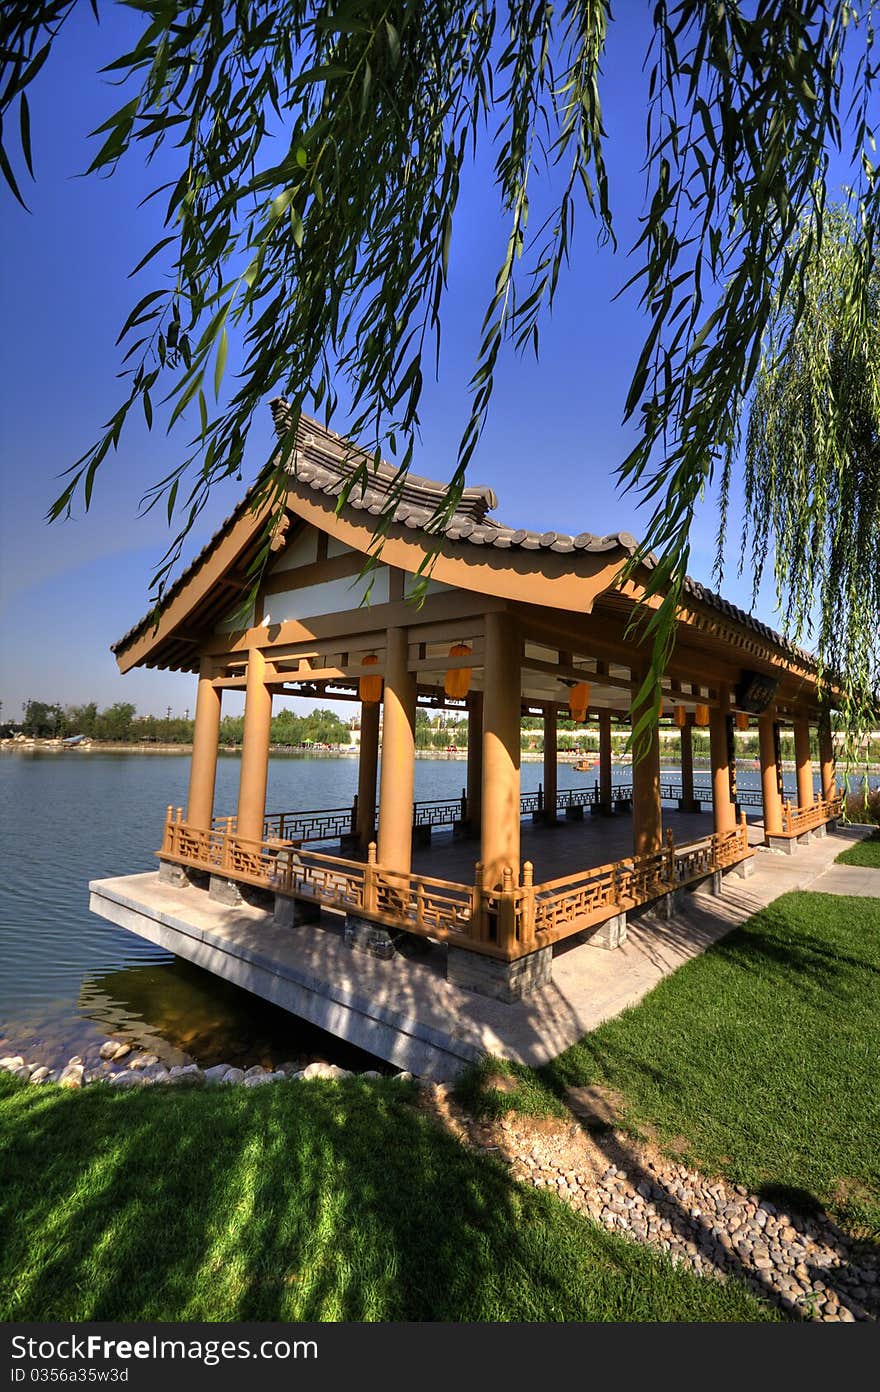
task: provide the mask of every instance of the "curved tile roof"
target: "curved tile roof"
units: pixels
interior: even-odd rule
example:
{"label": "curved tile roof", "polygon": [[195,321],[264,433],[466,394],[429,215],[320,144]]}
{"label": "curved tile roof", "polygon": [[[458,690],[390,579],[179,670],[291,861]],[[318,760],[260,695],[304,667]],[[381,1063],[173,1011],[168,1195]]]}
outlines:
{"label": "curved tile roof", "polygon": [[[539,532],[507,526],[490,515],[499,503],[492,488],[477,485],[463,488],[451,517],[441,523],[437,518],[447,491],[444,483],[409,473],[401,477],[397,469],[383,461],[375,467],[372,456],[309,417],[301,416],[296,433],[297,457],[290,465],[291,485],[338,499],[357,467],[364,470],[365,481],[358,480],[347,496],[346,507],[378,517],[390,511],[393,522],[414,531],[422,531],[433,540],[440,534],[450,541],[494,548],[557,553],[603,553],[617,551],[631,556],[637,548],[636,537],[625,531],[599,536],[587,531],[574,534],[552,531]],[[686,595],[752,631],[790,656],[815,668],[815,656],[689,576],[685,584]],[[168,604],[204,562],[217,544],[246,512],[262,479],[255,483],[195,559],[165,593],[160,608]],[[270,402],[276,432],[282,441],[290,432],[291,407],[282,397]],[[155,611],[145,616],[110,648],[115,653],[122,651],[155,620]],[[656,558],[648,556],[645,563],[650,566]]]}

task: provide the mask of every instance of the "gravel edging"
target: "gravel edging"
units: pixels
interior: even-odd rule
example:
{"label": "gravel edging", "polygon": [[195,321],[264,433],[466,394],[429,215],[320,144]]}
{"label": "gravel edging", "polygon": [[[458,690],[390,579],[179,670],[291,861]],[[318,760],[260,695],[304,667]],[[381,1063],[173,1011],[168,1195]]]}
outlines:
{"label": "gravel edging", "polygon": [[808,1217],[784,1211],[781,1207],[746,1190],[668,1160],[610,1126],[596,1134],[576,1123],[554,1118],[531,1118],[510,1111],[500,1122],[482,1123],[463,1111],[454,1100],[451,1085],[421,1085],[422,1106],[472,1149],[501,1161],[516,1180],[552,1194],[609,1230],[655,1249],[700,1275],[722,1280],[735,1276],[756,1294],[795,1316],[818,1322],[876,1321],[880,1315],[880,1249],[851,1239],[823,1213]]}

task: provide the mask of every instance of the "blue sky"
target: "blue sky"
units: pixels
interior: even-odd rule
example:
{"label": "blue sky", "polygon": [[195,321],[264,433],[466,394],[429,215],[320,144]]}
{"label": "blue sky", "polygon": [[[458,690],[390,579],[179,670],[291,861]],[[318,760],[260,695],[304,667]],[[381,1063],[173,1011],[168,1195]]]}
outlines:
{"label": "blue sky", "polygon": [[[139,210],[136,204],[162,179],[162,166],[145,169],[136,150],[110,179],[77,178],[91,158],[88,136],[121,102],[97,69],[129,46],[139,27],[136,16],[114,5],[103,8],[100,29],[84,4],[79,7],[31,93],[36,184],[21,184],[32,213],[4,199],[0,284],[6,330],[0,341],[2,509],[0,523],[0,692],[4,717],[16,717],[27,697],[63,702],[131,700],[144,713],[192,707],[195,679],[170,673],[118,674],[108,646],[146,611],[151,571],[169,542],[163,511],[137,517],[143,490],[177,463],[189,434],[135,426],[99,473],[91,511],[50,527],[42,519],[60,486],[56,476],[88,446],[118,401],[116,334],[141,290],[126,275],[161,234],[160,199]],[[611,303],[627,274],[625,259],[598,245],[594,225],[584,216],[578,228],[575,263],[561,286],[554,314],[543,330],[540,362],[507,354],[501,366],[490,420],[468,478],[495,487],[504,521],[541,530],[641,531],[635,498],[617,496],[614,469],[631,447],[631,432],[621,426],[624,398],[643,329],[634,295]],[[506,236],[485,170],[476,170],[466,183],[453,241],[440,377],[426,392],[415,470],[440,479],[449,475],[467,408],[467,385],[478,344],[481,319]],[[621,247],[631,244],[644,191],[639,169],[644,145],[646,6],[629,0],[619,4],[609,47],[604,94],[612,198]],[[701,509],[692,537],[691,574],[710,582],[718,502],[710,496]],[[246,484],[229,483],[217,490],[186,550],[193,555],[237,501]],[[271,437],[268,408],[251,435],[250,460],[255,472],[265,457]],[[752,582],[729,565],[724,590],[731,599],[749,608]],[[759,604],[760,618],[776,623],[770,589]]]}

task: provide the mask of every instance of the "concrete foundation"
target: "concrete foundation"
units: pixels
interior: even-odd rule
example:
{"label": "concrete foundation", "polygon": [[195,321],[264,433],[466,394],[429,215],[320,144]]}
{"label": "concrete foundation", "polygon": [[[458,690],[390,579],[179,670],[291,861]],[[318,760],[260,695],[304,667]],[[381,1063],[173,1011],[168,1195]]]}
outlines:
{"label": "concrete foundation", "polygon": [[521,1000],[540,987],[550,983],[552,972],[552,948],[544,948],[512,962],[507,962],[451,946],[447,950],[447,965],[446,976],[449,983],[462,989],[509,1003]]}
{"label": "concrete foundation", "polygon": [[622,947],[627,940],[627,914],[623,912],[609,919],[587,938],[591,946],[602,948],[609,951]]}
{"label": "concrete foundation", "polygon": [[395,956],[394,935],[386,928],[369,920],[358,917],[352,914],[346,914],[344,926],[344,943],[351,949],[387,961]]}
{"label": "concrete foundation", "polygon": [[738,878],[745,879],[751,876],[755,871],[755,862],[754,855],[738,863],[728,872],[737,876]]}
{"label": "concrete foundation", "polygon": [[723,891],[723,875],[722,871],[718,870],[712,872],[694,886],[692,890],[693,894],[708,894],[716,897],[721,895]]}
{"label": "concrete foundation", "polygon": [[[273,922],[272,904],[226,906],[192,884],[187,889],[164,882],[155,871],[92,882],[91,911],[149,942],[401,1068],[430,1079],[448,1079],[489,1053],[534,1066],[544,1064],[598,1025],[636,1003],[661,980],[781,894],[797,888],[877,897],[876,870],[833,865],[837,853],[868,832],[851,828],[810,845],[797,856],[755,855],[755,872],[747,883],[730,884],[722,900],[687,892],[672,925],[650,912],[630,919],[619,951],[594,951],[594,940],[575,940],[557,947],[550,981],[513,1001],[494,998],[446,979],[447,950],[432,944],[427,952],[408,957],[405,935],[396,940],[393,960],[383,960],[345,945],[342,916],[325,910],[319,926],[294,932]],[[538,974],[549,972],[549,959],[543,958]],[[452,951],[452,977],[458,966]]]}
{"label": "concrete foundation", "polygon": [[321,904],[295,899],[281,895],[275,895],[274,902],[273,924],[279,927],[293,928],[302,924],[319,923],[321,916]]}
{"label": "concrete foundation", "polygon": [[217,902],[229,906],[237,906],[243,903],[243,897],[239,885],[234,881],[212,874],[209,879],[209,896]]}
{"label": "concrete foundation", "polygon": [[160,861],[158,876],[161,883],[168,884],[180,888],[185,888],[189,886],[190,882],[186,869],[182,866],[170,862]]}

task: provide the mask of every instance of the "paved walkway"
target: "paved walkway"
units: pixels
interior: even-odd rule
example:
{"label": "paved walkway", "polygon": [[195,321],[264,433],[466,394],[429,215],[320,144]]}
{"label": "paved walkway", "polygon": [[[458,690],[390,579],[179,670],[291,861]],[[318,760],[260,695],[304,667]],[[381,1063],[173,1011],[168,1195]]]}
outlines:
{"label": "paved walkway", "polygon": [[460,989],[445,979],[445,950],[435,946],[424,956],[380,961],[344,945],[338,917],[323,915],[321,927],[307,925],[291,930],[273,925],[271,915],[248,905],[232,908],[216,903],[203,890],[162,885],[154,873],[93,882],[91,907],[102,916],[401,1067],[430,1078],[449,1078],[486,1052],[537,1065],[548,1061],[604,1021],[643,998],[660,980],[784,892],[814,887],[855,834],[850,828],[787,854],[756,852],[754,874],[746,880],[728,874],[720,898],[701,892],[686,895],[680,912],[670,921],[648,912],[632,922],[627,943],[613,952],[574,938],[559,945],[554,954],[552,982],[513,1006]]}

